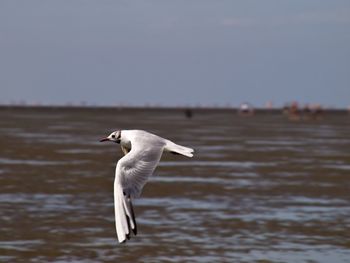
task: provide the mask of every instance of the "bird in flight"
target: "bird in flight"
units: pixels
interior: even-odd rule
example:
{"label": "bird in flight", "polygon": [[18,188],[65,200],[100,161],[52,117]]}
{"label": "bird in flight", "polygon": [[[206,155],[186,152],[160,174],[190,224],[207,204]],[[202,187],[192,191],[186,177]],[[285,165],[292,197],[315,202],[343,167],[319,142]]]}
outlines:
{"label": "bird in flight", "polygon": [[193,149],[176,144],[171,141],[142,130],[118,130],[113,132],[107,137],[100,140],[101,142],[108,141],[114,142],[120,144],[124,155],[117,163],[115,172],[114,189],[114,198],[115,220],[116,230],[119,243],[124,243],[126,239],[130,239],[130,231],[137,235],[137,229],[135,217],[131,200],[140,196],[142,190],[148,179],[153,173],[162,155],[163,151],[186,156],[193,157]]}

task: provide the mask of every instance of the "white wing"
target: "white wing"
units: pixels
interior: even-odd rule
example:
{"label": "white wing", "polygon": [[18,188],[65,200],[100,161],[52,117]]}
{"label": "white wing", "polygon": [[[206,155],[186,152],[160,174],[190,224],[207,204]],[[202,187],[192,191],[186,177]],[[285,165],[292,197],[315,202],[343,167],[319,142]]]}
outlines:
{"label": "white wing", "polygon": [[140,194],[144,185],[145,185],[148,179],[153,173],[160,160],[163,151],[163,147],[154,147],[154,146],[143,148],[133,146],[130,152],[122,158],[121,158],[117,164],[116,171],[116,178],[119,182],[125,194],[134,197],[138,197]]}
{"label": "white wing", "polygon": [[161,157],[165,143],[159,143],[148,145],[150,144],[143,144],[138,148],[136,143],[132,144],[131,151],[118,161],[116,168],[114,187],[115,220],[118,239],[120,243],[124,242],[129,236],[132,229],[136,236],[136,223],[130,197],[138,197],[142,190],[148,179],[153,173]]}

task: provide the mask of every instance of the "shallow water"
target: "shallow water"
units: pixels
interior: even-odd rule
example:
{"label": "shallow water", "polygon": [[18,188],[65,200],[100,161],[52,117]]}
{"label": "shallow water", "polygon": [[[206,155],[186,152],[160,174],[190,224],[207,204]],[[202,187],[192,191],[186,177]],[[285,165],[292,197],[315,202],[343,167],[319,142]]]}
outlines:
{"label": "shallow water", "polygon": [[[323,120],[297,121],[291,122],[279,114],[259,114],[253,117],[240,117],[229,111],[195,111],[192,119],[186,119],[182,111],[174,111],[99,109],[35,109],[27,108],[11,109],[1,108],[0,116],[0,262],[335,262],[350,262],[350,115],[327,114]],[[101,137],[118,128],[128,129],[137,128],[150,131],[196,150],[195,157],[191,159],[182,156],[164,155],[155,175],[145,187],[141,198],[134,201],[139,233],[125,244],[117,244],[114,224],[113,195],[114,165],[123,154],[117,145],[97,142]]]}

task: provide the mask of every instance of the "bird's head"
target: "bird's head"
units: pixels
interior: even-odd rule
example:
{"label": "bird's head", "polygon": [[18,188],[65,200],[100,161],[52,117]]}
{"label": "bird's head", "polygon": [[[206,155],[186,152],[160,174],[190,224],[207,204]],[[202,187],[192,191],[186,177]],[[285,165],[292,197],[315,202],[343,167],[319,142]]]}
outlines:
{"label": "bird's head", "polygon": [[112,132],[109,136],[100,140],[100,142],[109,141],[117,143],[120,143],[121,141],[121,131],[119,130]]}

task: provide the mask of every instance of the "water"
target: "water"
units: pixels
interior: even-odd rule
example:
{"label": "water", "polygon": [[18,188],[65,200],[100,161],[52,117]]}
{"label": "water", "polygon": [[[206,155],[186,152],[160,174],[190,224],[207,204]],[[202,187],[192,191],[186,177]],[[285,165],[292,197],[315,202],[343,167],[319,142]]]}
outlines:
{"label": "water", "polygon": [[[182,111],[174,111],[99,109],[11,109],[1,108],[0,116],[0,262],[335,262],[350,262],[350,116],[331,114],[319,121],[289,121],[279,114],[259,114],[253,117],[240,117],[229,111],[195,111],[192,119],[186,119]],[[191,159],[182,156],[164,155],[155,175],[145,187],[141,198],[134,201],[139,231],[138,235],[125,244],[118,245],[114,225],[113,196],[114,165],[123,154],[117,145],[97,142],[101,138],[117,128],[136,128],[145,129],[195,149],[195,157]]]}

